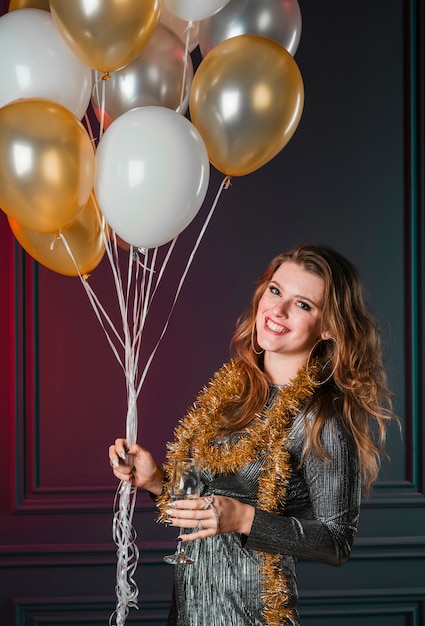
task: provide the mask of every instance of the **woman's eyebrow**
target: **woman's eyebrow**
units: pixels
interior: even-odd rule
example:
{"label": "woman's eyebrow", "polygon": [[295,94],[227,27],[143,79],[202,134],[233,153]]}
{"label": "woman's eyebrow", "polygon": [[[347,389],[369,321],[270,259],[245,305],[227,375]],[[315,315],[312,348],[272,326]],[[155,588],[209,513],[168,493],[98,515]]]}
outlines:
{"label": "woman's eyebrow", "polygon": [[[315,301],[308,297],[301,294],[295,294],[294,296],[295,298],[307,301],[313,305],[314,307],[319,308],[319,306]],[[283,286],[277,281],[275,279],[271,279],[273,280],[270,280],[269,285],[273,283],[275,285],[279,288],[279,290],[283,292],[284,290]]]}

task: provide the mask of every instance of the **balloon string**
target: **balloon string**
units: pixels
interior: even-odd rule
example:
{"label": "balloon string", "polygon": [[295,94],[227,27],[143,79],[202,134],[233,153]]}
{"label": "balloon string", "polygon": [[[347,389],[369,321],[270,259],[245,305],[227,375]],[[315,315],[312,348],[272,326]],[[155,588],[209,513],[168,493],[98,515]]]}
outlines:
{"label": "balloon string", "polygon": [[177,235],[172,241],[169,246],[166,257],[165,258],[160,269],[154,289],[152,294],[152,298],[150,303],[146,302],[145,313],[145,317],[146,317],[151,303],[158,289],[160,283],[165,271],[167,265],[175,246],[178,239]]}
{"label": "balloon string", "polygon": [[[138,594],[138,587],[134,579],[134,574],[137,567],[139,553],[136,543],[136,534],[132,524],[137,491],[128,483],[121,483],[115,499],[113,523],[113,538],[117,546],[117,558],[116,591],[117,601],[115,610],[108,623],[124,626],[130,608],[137,608]],[[131,280],[133,273],[133,254],[129,262],[127,294],[125,300],[122,288],[122,282],[118,265],[115,265],[112,250],[109,242],[105,241],[112,266],[122,317],[125,341],[121,343],[125,350],[125,369],[127,393],[127,401],[126,436],[129,446],[137,440],[137,395],[135,389],[135,384],[137,373],[137,364],[129,330],[127,315]],[[106,318],[114,329],[109,317],[85,279],[80,272],[74,256],[65,237],[60,233],[63,243],[75,266],[97,317],[118,360],[122,364],[119,354],[106,329],[100,311]],[[102,228],[103,235],[106,239],[105,232]]]}
{"label": "balloon string", "polygon": [[116,591],[117,599],[116,608],[109,620],[110,626],[114,623],[118,626],[124,626],[130,608],[138,608],[138,588],[134,578],[139,556],[139,551],[136,544],[137,535],[131,523],[134,513],[137,491],[129,482],[121,482],[117,489],[114,504],[113,531],[113,538],[117,546],[117,558]]}
{"label": "balloon string", "polygon": [[[141,313],[141,330],[144,327],[147,315],[147,313],[150,301],[150,294],[152,289],[152,285],[154,276],[154,269],[156,262],[158,252],[158,248],[154,248],[152,252],[151,268],[152,272],[149,272],[148,278],[145,290],[145,296]],[[145,257],[148,261],[149,251],[145,251]],[[156,277],[158,284],[159,277]],[[149,267],[149,262],[145,264]],[[158,275],[161,276],[162,274]]]}
{"label": "balloon string", "polygon": [[[127,269],[127,279],[125,287],[120,268],[118,249],[115,232],[109,238],[105,222],[105,218],[98,213],[105,250],[111,269],[116,291],[122,324],[123,338],[116,330],[113,323],[88,282],[87,277],[81,275],[76,260],[64,235],[59,234],[74,264],[92,306],[113,351],[125,374],[127,396],[126,437],[129,444],[135,443],[137,439],[137,400],[155,354],[165,334],[189,269],[222,193],[230,184],[230,177],[226,176],[221,183],[213,204],[202,226],[178,284],[170,310],[161,333],[148,359],[138,382],[138,364],[143,330],[151,306],[178,238],[176,236],[170,244],[167,253],[157,274],[155,270],[158,249],[135,251],[131,245]],[[114,501],[113,536],[117,549],[116,595],[117,601],[114,613],[110,617],[109,623],[124,626],[130,608],[137,608],[138,596],[138,588],[134,578],[139,556],[133,522],[136,497],[136,490],[127,482],[119,485]],[[114,334],[124,352],[124,362],[113,340]],[[144,254],[143,264],[140,262],[138,254]],[[130,326],[130,310],[133,324]]]}
{"label": "balloon string", "polygon": [[[101,77],[99,72],[96,69],[95,74],[95,80],[92,91],[92,95],[95,95],[96,103],[100,103],[99,135],[99,141],[103,135],[104,129],[105,116],[106,96],[106,83],[109,78],[109,74],[103,74]],[[101,95],[100,97],[99,90],[99,86],[100,82],[102,86]],[[88,117],[86,113],[86,120]]]}
{"label": "balloon string", "polygon": [[102,138],[104,130],[105,115],[106,99],[106,80],[101,79],[102,88],[101,109],[100,121],[99,136],[99,140]]}
{"label": "balloon string", "polygon": [[139,395],[144,381],[150,367],[151,363],[163,337],[168,327],[171,316],[177,302],[178,297],[181,291],[185,279],[192,263],[194,257],[213,214],[223,189],[228,189],[231,182],[230,176],[226,176],[220,185],[216,197],[199,234],[182,275],[175,293],[174,299],[169,313],[160,336],[146,364],[140,379],[139,385],[137,389],[137,395]]}
{"label": "balloon string", "polygon": [[124,343],[119,334],[96,295],[87,281],[87,278],[81,274],[77,263],[68,243],[64,234],[59,232],[59,236],[63,243],[77,270],[81,282],[85,290],[96,316],[102,327],[113,352],[122,368],[124,369],[124,365],[116,347],[105,325],[104,318],[108,323],[122,347],[124,348]]}
{"label": "balloon string", "polygon": [[182,82],[180,98],[180,103],[177,112],[180,112],[184,98],[186,87],[186,82],[188,63],[189,50],[190,36],[190,32],[194,25],[193,21],[189,21],[187,25],[185,30],[186,34],[185,41],[184,64]]}
{"label": "balloon string", "polygon": [[[149,298],[150,288],[147,291],[148,296],[144,299],[142,316],[137,335],[135,332],[135,339],[137,343],[137,360],[138,360],[141,341],[142,333],[147,317],[150,306],[151,306],[168,263],[179,236],[176,236],[169,245],[166,256],[161,265],[159,273],[151,295]],[[156,259],[157,247],[152,251]],[[153,271],[150,272],[150,277],[153,277]],[[151,271],[155,263],[153,261]],[[148,255],[148,251],[144,254]]]}
{"label": "balloon string", "polygon": [[[130,446],[137,441],[137,396],[135,388],[137,376],[137,362],[139,349],[135,349],[134,336],[139,334],[137,329],[139,304],[143,299],[143,287],[139,293],[139,268],[135,261],[135,254],[131,245],[127,270],[127,282],[125,292],[118,261],[118,250],[114,233],[114,247],[107,241],[107,252],[113,271],[121,314],[125,341],[125,364],[127,395],[126,440]],[[136,498],[136,490],[131,487],[129,483],[122,483],[117,493],[118,497],[115,503],[116,510],[113,519],[113,538],[117,546],[116,591],[117,600],[115,610],[110,617],[109,623],[121,626],[125,624],[130,608],[137,608],[139,590],[134,578],[134,574],[137,567],[139,553],[136,543],[136,533],[132,523]],[[129,315],[132,285],[134,285],[133,307],[132,311],[133,321],[133,329],[131,333],[129,322]],[[146,269],[142,271],[142,286],[145,280]]]}
{"label": "balloon string", "polygon": [[88,116],[87,112],[86,112],[84,117],[88,132],[92,146],[94,151],[96,150],[96,140],[95,140],[89,116]]}
{"label": "balloon string", "polygon": [[[137,567],[139,553],[136,543],[136,533],[132,523],[136,498],[136,490],[131,487],[129,483],[122,483],[118,492],[118,503],[113,520],[113,538],[117,546],[116,593],[117,600],[115,610],[110,618],[109,623],[124,626],[130,608],[138,608],[138,587],[134,579],[134,574]],[[140,319],[138,314],[139,304],[143,299],[143,287],[139,293],[138,285],[139,280],[139,269],[137,263],[135,269],[135,258],[133,247],[130,247],[130,251],[127,270],[127,284],[124,296],[123,284],[119,270],[118,260],[112,252],[112,246],[108,246],[109,258],[113,265],[113,270],[120,307],[125,338],[125,360],[127,395],[126,439],[129,446],[137,441],[137,396],[135,388],[137,373],[137,363],[139,348],[135,349],[134,336],[139,335],[137,325]],[[130,304],[132,285],[134,285],[134,293],[132,314],[133,318],[133,332],[130,331],[128,316]],[[142,271],[142,286],[145,282],[146,269]],[[115,254],[118,252],[115,239]]]}

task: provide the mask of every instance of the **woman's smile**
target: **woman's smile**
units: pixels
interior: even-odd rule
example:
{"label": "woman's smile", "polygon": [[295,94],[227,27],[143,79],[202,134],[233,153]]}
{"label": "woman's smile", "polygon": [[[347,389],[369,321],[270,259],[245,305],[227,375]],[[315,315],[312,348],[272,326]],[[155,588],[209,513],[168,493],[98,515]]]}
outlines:
{"label": "woman's smile", "polygon": [[280,335],[283,334],[290,332],[288,328],[282,325],[277,323],[270,318],[271,317],[266,317],[265,322],[266,327],[271,331]]}

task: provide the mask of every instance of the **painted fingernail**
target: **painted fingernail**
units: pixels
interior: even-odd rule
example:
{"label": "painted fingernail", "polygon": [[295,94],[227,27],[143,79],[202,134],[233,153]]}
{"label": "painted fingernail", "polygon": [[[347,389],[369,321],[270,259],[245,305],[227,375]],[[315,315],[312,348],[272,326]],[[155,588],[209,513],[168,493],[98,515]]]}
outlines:
{"label": "painted fingernail", "polygon": [[119,457],[120,455],[121,459],[125,460],[126,458],[125,452],[121,451],[120,453],[119,451]]}
{"label": "painted fingernail", "polygon": [[170,524],[168,525],[172,524],[173,520],[169,518],[166,518],[164,521],[165,524]]}
{"label": "painted fingernail", "polygon": [[169,509],[167,509],[166,512],[166,514],[171,516],[174,512],[173,510]]}
{"label": "painted fingernail", "polygon": [[170,507],[175,507],[177,506],[177,502],[173,501],[170,503],[169,504]]}
{"label": "painted fingernail", "polygon": [[124,449],[126,454],[127,453],[129,452],[129,448],[127,447]]}
{"label": "painted fingernail", "polygon": [[119,466],[119,462],[118,459],[115,458],[111,460],[111,463],[110,461],[112,467],[117,467]]}

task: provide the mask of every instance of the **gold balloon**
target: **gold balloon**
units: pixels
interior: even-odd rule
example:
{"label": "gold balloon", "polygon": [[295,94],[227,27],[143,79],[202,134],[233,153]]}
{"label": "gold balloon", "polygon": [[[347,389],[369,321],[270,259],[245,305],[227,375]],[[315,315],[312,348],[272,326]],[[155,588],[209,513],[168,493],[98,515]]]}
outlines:
{"label": "gold balloon", "polygon": [[42,98],[28,98],[14,101],[0,108],[0,206],[7,215],[26,228],[40,233],[53,233],[70,225],[87,202],[94,184],[95,157],[91,141],[84,127],[70,111],[61,105]]}
{"label": "gold balloon", "polygon": [[240,35],[224,41],[212,49],[203,60],[195,73],[191,88],[190,101],[191,120],[204,140],[211,163],[221,172],[229,176],[240,176],[253,172],[271,160],[288,142],[297,128],[303,110],[304,90],[301,74],[292,56],[276,41],[258,35]]}
{"label": "gold balloon", "polygon": [[77,56],[88,66],[96,70],[106,73],[120,69],[134,59],[149,40],[159,20],[161,0],[98,0],[94,1],[80,0],[50,0],[50,10],[56,26],[64,39]]}
{"label": "gold balloon", "polygon": [[27,8],[37,8],[43,10],[50,11],[49,0],[10,0],[9,7],[8,11],[10,12],[16,10]]}
{"label": "gold balloon", "polygon": [[[101,215],[93,193],[88,202],[73,224],[62,232],[75,260],[81,275],[88,274],[96,268],[102,259],[105,251],[104,239],[100,220]],[[23,248],[37,261],[53,271],[69,276],[78,276],[78,271],[64,243],[59,234],[42,234],[26,229],[12,218],[8,217],[9,224],[14,235]],[[108,237],[109,228],[104,221],[103,232]]]}

